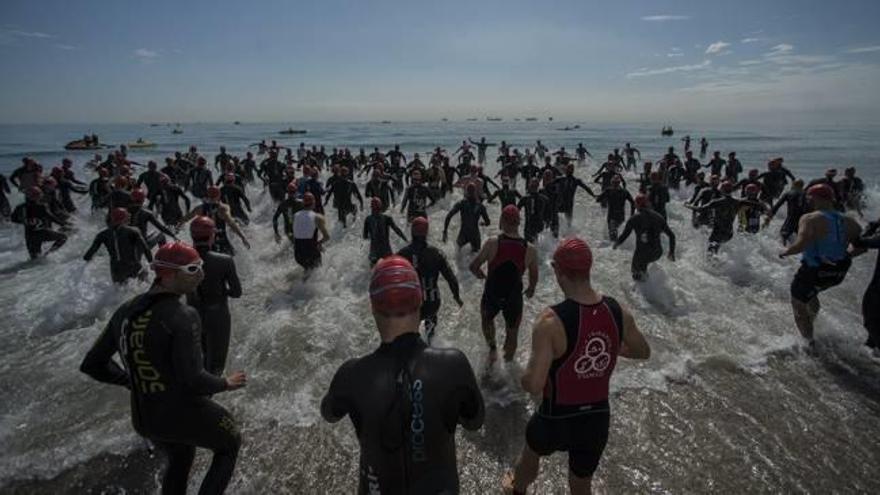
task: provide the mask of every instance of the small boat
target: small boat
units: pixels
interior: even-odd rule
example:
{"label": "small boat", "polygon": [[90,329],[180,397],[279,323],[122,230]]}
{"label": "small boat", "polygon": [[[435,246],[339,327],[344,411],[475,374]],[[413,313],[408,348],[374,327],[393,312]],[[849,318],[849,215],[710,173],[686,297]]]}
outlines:
{"label": "small boat", "polygon": [[664,126],[661,131],[661,135],[664,136],[671,136],[675,133],[674,132],[671,126]]}
{"label": "small boat", "polygon": [[183,132],[183,130],[176,128],[172,130],[172,134],[182,134]]}
{"label": "small boat", "polygon": [[65,150],[98,150],[108,148],[112,146],[103,144],[99,144],[95,145],[90,142],[87,145],[84,140],[80,139],[67,143],[64,147]]}
{"label": "small boat", "polygon": [[151,122],[150,127],[157,127],[160,125],[157,123],[152,123]]}
{"label": "small boat", "polygon": [[234,125],[239,125],[242,123],[239,121],[234,121]]}
{"label": "small boat", "polygon": [[471,122],[479,120],[476,118],[467,118],[466,121]]}
{"label": "small boat", "polygon": [[138,139],[137,141],[127,144],[128,148],[136,149],[141,148],[151,148],[157,146],[157,144],[153,142],[146,141],[142,139]]}
{"label": "small boat", "polygon": [[448,118],[442,118],[443,123],[444,122],[448,122]]}
{"label": "small boat", "polygon": [[553,121],[553,117],[552,116],[548,118],[548,121],[552,122]]}
{"label": "small boat", "polygon": [[514,119],[515,122],[518,122],[522,119],[517,118]]}
{"label": "small boat", "polygon": [[530,122],[537,121],[537,118],[533,117],[529,117],[525,119],[525,121]]}
{"label": "small boat", "polygon": [[384,120],[379,123],[383,124],[391,124],[392,122],[388,120]]}
{"label": "small boat", "polygon": [[502,118],[496,117],[487,117],[486,120],[491,122],[495,122],[502,121]]}
{"label": "small boat", "polygon": [[306,134],[308,130],[302,130],[289,128],[286,130],[279,131],[279,134],[284,135],[293,135]]}

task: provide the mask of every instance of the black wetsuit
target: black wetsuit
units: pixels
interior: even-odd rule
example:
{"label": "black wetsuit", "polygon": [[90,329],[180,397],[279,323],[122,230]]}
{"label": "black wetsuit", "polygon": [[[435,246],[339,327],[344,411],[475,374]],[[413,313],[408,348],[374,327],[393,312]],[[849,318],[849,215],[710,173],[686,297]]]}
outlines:
{"label": "black wetsuit", "polygon": [[670,199],[669,188],[665,184],[659,183],[651,183],[647,190],[647,194],[649,202],[653,210],[665,219],[667,219],[666,205],[669,203]]}
{"label": "black wetsuit", "polygon": [[156,170],[147,170],[139,175],[136,184],[139,188],[144,183],[147,187],[148,208],[153,209],[154,206],[158,197],[161,193],[160,173]]}
{"label": "black wetsuit", "polygon": [[382,212],[384,213],[389,207],[391,205],[395,203],[395,198],[393,188],[388,183],[388,181],[380,179],[372,179],[366,183],[364,195],[368,198],[377,197],[382,201]]}
{"label": "black wetsuit", "polygon": [[502,209],[509,205],[517,205],[522,199],[522,195],[514,189],[512,189],[508,186],[504,186],[500,189],[496,190],[493,194],[488,197],[488,202],[493,202],[496,197],[500,199]]}
{"label": "black wetsuit", "polygon": [[[517,336],[515,331],[522,315],[523,301],[523,292],[522,275],[526,268],[525,262],[528,246],[527,240],[519,238],[512,238],[500,233],[497,240],[498,246],[495,257],[489,261],[488,269],[481,301],[481,310],[488,319],[494,319],[498,313],[502,312],[508,332],[506,336],[507,344],[516,342]],[[487,342],[491,349],[495,349],[495,341]],[[515,348],[515,345],[505,345],[505,349]]]}
{"label": "black wetsuit", "polygon": [[175,184],[169,184],[163,187],[162,192],[159,198],[159,207],[162,220],[169,225],[175,225],[185,216],[180,207],[179,199],[184,200],[186,211],[190,211],[191,205],[190,200],[181,187]]}
{"label": "black wetsuit", "polygon": [[734,183],[738,181],[739,174],[743,172],[743,168],[739,160],[735,158],[731,158],[727,163],[724,170],[725,174],[725,177]]}
{"label": "black wetsuit", "polygon": [[107,207],[108,202],[111,189],[109,179],[101,177],[99,177],[90,182],[89,186],[89,193],[92,203],[92,211]]}
{"label": "black wetsuit", "polygon": [[538,192],[533,192],[522,198],[516,206],[525,212],[524,238],[529,242],[534,242],[538,236],[544,229],[544,211],[547,207],[547,198],[542,194]]}
{"label": "black wetsuit", "polygon": [[141,257],[145,257],[148,262],[153,260],[149,246],[137,228],[126,225],[120,225],[105,229],[98,233],[83,258],[86,261],[90,261],[101,246],[105,247],[110,257],[111,276],[114,283],[122,283],[131,278],[136,278],[141,272],[143,268],[140,261]]}
{"label": "black wetsuit", "polygon": [[191,192],[196,198],[203,199],[207,194],[208,189],[213,183],[212,172],[204,167],[194,167],[189,174],[189,188]]}
{"label": "black wetsuit", "polygon": [[604,190],[596,199],[597,202],[604,203],[607,208],[607,224],[609,239],[614,242],[618,239],[618,228],[625,222],[625,204],[629,202],[631,210],[631,214],[634,207],[633,199],[629,191],[621,187],[614,188],[612,187]]}
{"label": "black wetsuit", "polygon": [[560,196],[559,201],[557,205],[558,211],[563,213],[566,217],[570,219],[573,213],[574,199],[577,189],[580,188],[587,192],[590,196],[595,197],[594,193],[583,181],[571,175],[566,175],[556,179]]}
{"label": "black wetsuit", "polygon": [[283,216],[283,225],[285,234],[293,243],[293,220],[295,213],[303,209],[302,201],[294,197],[289,197],[279,203],[272,218],[274,234],[278,235],[278,218]]}
{"label": "black wetsuit", "polygon": [[222,201],[230,206],[230,214],[245,225],[249,225],[249,218],[247,212],[251,211],[251,205],[242,187],[232,184],[226,184],[220,188]]}
{"label": "black wetsuit", "polygon": [[710,253],[717,253],[720,247],[720,245],[730,240],[733,236],[734,224],[738,212],[742,202],[728,195],[723,195],[718,198],[702,206],[698,207],[697,211],[712,211],[712,231],[709,238],[709,245],[708,249]]}
{"label": "black wetsuit", "polygon": [[345,362],[336,373],[321,404],[321,415],[328,421],[335,422],[349,415],[361,445],[358,494],[458,494],[459,486],[454,438],[457,423],[470,430],[481,428],[484,417],[483,400],[472,369],[466,357],[459,350],[428,348],[416,333],[407,333],[388,343],[384,343],[370,355]]}
{"label": "black wetsuit", "polygon": [[3,174],[0,174],[0,217],[5,218],[9,217],[11,213],[11,206],[9,202],[7,194],[11,192],[9,185],[6,178]]}
{"label": "black wetsuit", "polygon": [[235,252],[233,247],[228,237],[226,221],[221,218],[219,211],[221,203],[213,203],[205,202],[198,206],[201,212],[201,215],[210,217],[215,223],[215,240],[212,249],[217,252],[228,254],[233,256]]}
{"label": "black wetsuit", "polygon": [[[874,349],[880,348],[880,257],[878,257],[872,278],[864,294],[862,303],[863,321],[868,334],[866,345]],[[853,246],[857,248],[874,249],[880,249],[880,223],[871,222],[860,238],[853,242]]]}
{"label": "black wetsuit", "polygon": [[[703,187],[699,187],[699,189],[695,189],[694,195],[690,202],[690,204],[696,207],[702,206],[707,204],[722,196],[721,192],[716,188],[706,183]],[[713,220],[714,210],[694,210],[692,217],[692,224],[694,228],[698,228],[703,225],[711,225]]]}
{"label": "black wetsuit", "polygon": [[[201,486],[200,493],[222,493],[231,479],[240,445],[240,435],[235,421],[228,411],[206,397],[226,390],[226,380],[205,372],[200,344],[201,324],[197,311],[181,302],[178,296],[169,294],[143,294],[122,305],[114,314],[98,339],[83,360],[80,370],[98,381],[127,387],[131,392],[132,423],[136,431],[153,442],[168,455],[169,463],[163,478],[163,493],[185,493],[196,446],[213,450],[213,459]],[[112,358],[119,353],[126,368],[119,366]]]}
{"label": "black wetsuit", "polygon": [[787,183],[788,179],[795,180],[794,176],[786,167],[780,167],[777,169],[772,169],[759,175],[757,179],[763,181],[764,190],[773,198],[777,198],[782,194]]}
{"label": "black wetsuit", "polygon": [[11,221],[25,225],[25,243],[31,259],[38,258],[42,253],[42,244],[46,242],[53,242],[50,250],[57,249],[66,242],[67,236],[50,228],[52,223],[62,226],[66,225],[63,221],[51,213],[43,203],[28,199],[23,203],[17,206],[10,215]]}
{"label": "black wetsuit", "polygon": [[402,231],[397,227],[392,217],[386,214],[380,213],[373,213],[365,218],[363,228],[363,238],[370,240],[369,260],[372,266],[380,259],[392,254],[392,250],[390,244],[390,230],[393,230],[406,242],[406,237]]}
{"label": "black wetsuit", "polygon": [[345,227],[347,224],[347,216],[351,214],[355,214],[356,210],[352,200],[352,196],[356,197],[360,203],[360,207],[363,208],[363,199],[359,190],[355,182],[349,179],[339,177],[332,181],[328,181],[327,190],[327,197],[333,196],[333,206],[337,209],[338,215],[338,219]]}
{"label": "black wetsuit", "polygon": [[400,250],[398,254],[409,260],[419,275],[423,294],[423,301],[420,311],[420,317],[425,326],[425,340],[430,345],[437,326],[437,314],[441,305],[441,301],[438,284],[440,274],[446,280],[455,299],[460,300],[458,281],[445,256],[440,250],[432,246],[428,246],[424,238],[414,238],[411,244]]}
{"label": "black wetsuit", "polygon": [[710,168],[711,175],[716,175],[720,177],[722,172],[726,165],[726,161],[720,157],[718,158],[714,158],[705,164],[703,167]]}
{"label": "black wetsuit", "polygon": [[469,243],[474,253],[479,250],[481,245],[481,237],[479,227],[479,219],[483,219],[484,224],[488,225],[490,222],[485,206],[476,199],[464,199],[457,202],[448,213],[445,219],[444,228],[444,235],[446,232],[450,222],[455,215],[460,213],[461,221],[456,243],[459,248]]}
{"label": "black wetsuit", "polygon": [[57,190],[60,196],[60,202],[66,212],[71,213],[77,210],[72,198],[71,193],[83,195],[88,193],[88,189],[78,186],[68,179],[64,178],[59,178],[57,181]]}
{"label": "black wetsuit", "polygon": [[233,257],[212,251],[205,245],[196,245],[203,262],[204,278],[194,293],[187,294],[187,303],[197,309],[202,323],[201,343],[205,361],[205,370],[220,377],[224,371],[230,341],[231,319],[228,304],[228,298],[238,298],[243,294]]}
{"label": "black wetsuit", "polygon": [[558,237],[559,231],[559,217],[558,217],[560,197],[560,184],[554,181],[549,184],[539,192],[546,200],[543,212],[544,216],[544,223],[545,227],[549,227],[554,237]]}
{"label": "black wetsuit", "polygon": [[401,208],[406,210],[407,217],[407,221],[410,222],[417,217],[427,217],[427,207],[432,206],[436,201],[429,190],[425,185],[421,184],[417,186],[410,186],[406,191],[403,198]]}
{"label": "black wetsuit", "polygon": [[[144,209],[139,205],[129,207],[129,211],[131,218],[129,224],[138,229],[150,248],[160,245],[165,243],[165,236],[174,238],[175,234],[158,220],[153,212]],[[148,234],[148,224],[152,224],[161,233]]]}
{"label": "black wetsuit", "polygon": [[280,201],[284,199],[286,184],[284,177],[285,168],[284,164],[276,159],[268,158],[261,163],[259,168],[258,175],[268,187],[271,198],[275,201]]}
{"label": "black wetsuit", "polygon": [[649,264],[659,260],[663,253],[660,237],[661,233],[665,233],[669,239],[669,251],[674,254],[675,248],[675,236],[669,227],[665,219],[656,212],[647,208],[642,208],[632,215],[626,224],[617,242],[618,245],[626,241],[631,232],[635,231],[636,239],[636,244],[631,264],[632,275],[634,280],[644,280]]}

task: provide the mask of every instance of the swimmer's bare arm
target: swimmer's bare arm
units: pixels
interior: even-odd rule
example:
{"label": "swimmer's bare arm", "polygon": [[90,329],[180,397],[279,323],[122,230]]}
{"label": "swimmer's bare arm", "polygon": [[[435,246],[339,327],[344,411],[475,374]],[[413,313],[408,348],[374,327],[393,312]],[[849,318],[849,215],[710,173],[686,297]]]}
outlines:
{"label": "swimmer's bare arm", "polygon": [[814,220],[816,217],[815,212],[803,215],[799,220],[799,226],[797,238],[792,244],[782,251],[780,252],[779,256],[783,257],[803,252],[807,245],[809,243],[813,241],[815,236]]}
{"label": "swimmer's bare arm", "polygon": [[651,353],[650,347],[644,337],[638,329],[632,314],[625,308],[621,307],[624,325],[623,340],[619,353],[621,356],[633,359],[645,360],[649,358]]}
{"label": "swimmer's bare arm", "polygon": [[486,275],[482,269],[482,265],[494,256],[497,251],[497,238],[489,238],[484,244],[470,265],[470,271],[479,279],[485,279]]}
{"label": "swimmer's bare arm", "polygon": [[326,227],[326,223],[324,215],[316,215],[315,218],[316,224],[318,228],[321,233],[321,239],[318,241],[319,245],[324,243],[330,239],[330,235]]}
{"label": "swimmer's bare arm", "polygon": [[552,310],[548,308],[541,313],[533,328],[532,335],[532,348],[527,367],[520,381],[522,388],[534,396],[542,393],[554,356],[553,342],[555,333],[564,332],[562,325]]}
{"label": "swimmer's bare arm", "polygon": [[230,211],[228,206],[223,203],[218,210],[218,214],[241,240],[244,245],[250,250],[250,245],[248,240],[243,233],[235,219],[231,216]]}

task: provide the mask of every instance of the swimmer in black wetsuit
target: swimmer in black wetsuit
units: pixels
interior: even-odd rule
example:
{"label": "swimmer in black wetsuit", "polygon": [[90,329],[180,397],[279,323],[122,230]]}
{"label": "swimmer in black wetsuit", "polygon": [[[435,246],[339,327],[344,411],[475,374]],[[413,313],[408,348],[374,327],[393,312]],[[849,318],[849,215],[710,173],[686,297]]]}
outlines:
{"label": "swimmer in black wetsuit", "polygon": [[157,162],[150,160],[148,163],[148,170],[141,173],[138,177],[135,185],[138,187],[145,185],[147,189],[147,196],[149,200],[148,208],[152,210],[156,203],[158,196],[161,192],[160,178],[161,174],[157,169]]}
{"label": "swimmer in black wetsuit", "polygon": [[[519,236],[518,229],[520,222],[519,210],[511,205],[503,208],[499,224],[502,232],[499,236],[488,239],[470,265],[470,270],[478,279],[485,280],[484,290],[481,301],[481,320],[483,333],[489,348],[488,362],[489,366],[497,360],[497,350],[494,319],[499,312],[503,312],[506,331],[504,346],[504,359],[509,362],[514,358],[517,346],[518,332],[522,314],[523,292],[530,300],[534,293],[538,279],[538,268],[535,248],[524,239]],[[528,286],[524,293],[522,286],[522,274],[528,269]],[[483,272],[482,265],[488,262],[488,273]]]}
{"label": "swimmer in black wetsuit", "polygon": [[370,240],[369,259],[372,267],[378,260],[392,254],[392,250],[390,244],[390,230],[392,230],[405,242],[407,241],[406,237],[395,223],[392,217],[386,214],[382,213],[382,205],[381,200],[377,197],[371,198],[371,214],[365,218],[363,229],[363,238]]}
{"label": "swimmer in black wetsuit", "polygon": [[[159,211],[163,222],[167,225],[176,225],[184,216],[183,211],[189,211],[191,208],[191,201],[182,188],[171,180],[166,174],[160,175],[160,182],[162,189],[158,201]],[[180,203],[181,198],[184,202],[185,206],[185,210],[181,210]]]}
{"label": "swimmer in black wetsuit", "polygon": [[661,232],[667,235],[669,242],[669,252],[668,257],[670,261],[675,261],[675,236],[669,227],[665,219],[649,207],[649,200],[645,195],[639,194],[635,199],[636,211],[627,222],[622,233],[614,245],[615,250],[627,239],[631,232],[635,231],[636,239],[636,245],[631,264],[632,278],[637,281],[644,281],[647,277],[647,271],[649,264],[659,260],[663,253],[660,237]]}
{"label": "swimmer in black wetsuit", "polygon": [[279,217],[283,217],[285,235],[290,239],[293,244],[293,221],[295,213],[304,208],[302,202],[296,196],[298,189],[297,181],[291,181],[287,186],[287,197],[278,204],[272,220],[274,234],[276,242],[280,242],[281,238],[278,229],[278,221]]}
{"label": "swimmer in black wetsuit", "polygon": [[570,492],[574,494],[590,493],[592,477],[599,464],[608,440],[610,419],[609,384],[619,356],[642,360],[650,358],[650,347],[638,329],[632,314],[613,298],[600,294],[591,286],[590,275],[593,258],[588,245],[580,239],[570,238],[562,242],[554,253],[552,264],[557,282],[566,298],[563,302],[545,309],[535,322],[532,333],[532,350],[526,370],[520,381],[524,390],[533,395],[543,395],[542,400],[526,426],[524,447],[515,467],[503,477],[502,486],[506,493],[523,494],[538,475],[540,458],[561,451],[568,452],[569,482]]}
{"label": "swimmer in black wetsuit", "polygon": [[0,220],[8,220],[11,213],[11,207],[7,195],[12,193],[6,178],[3,174],[0,174]]}
{"label": "swimmer in black wetsuit", "polygon": [[[79,370],[96,380],[129,388],[131,392],[132,421],[135,431],[153,442],[168,456],[168,464],[162,479],[162,492],[169,494],[185,493],[197,446],[213,451],[213,458],[200,488],[200,493],[222,494],[233,474],[241,439],[235,420],[226,410],[206,396],[245,387],[246,377],[240,370],[224,379],[207,373],[204,368],[200,342],[201,324],[197,311],[180,301],[179,296],[194,291],[203,278],[198,251],[182,243],[168,243],[157,251],[153,267],[157,274],[156,281],[149,291],[123,304],[113,315],[102,333],[83,360]],[[125,367],[119,366],[112,358],[118,352]]]}
{"label": "swimmer in black wetsuit", "polygon": [[397,253],[410,261],[418,273],[423,292],[423,300],[420,310],[420,319],[424,322],[425,340],[430,346],[436,329],[438,321],[437,314],[441,305],[441,301],[438,284],[440,274],[447,281],[454,300],[460,308],[464,304],[460,297],[458,280],[447,261],[445,255],[438,249],[427,244],[429,225],[427,218],[418,216],[411,225],[412,243],[402,249]]}
{"label": "swimmer in black wetsuit", "polygon": [[[880,357],[880,258],[878,258],[872,278],[863,296],[862,303],[863,324],[868,333],[867,340],[864,344],[871,350],[875,357]],[[880,249],[880,222],[870,222],[860,237],[852,242],[854,249],[853,256],[858,256],[868,249]]]}
{"label": "swimmer in black wetsuit", "polygon": [[477,157],[478,164],[483,165],[486,161],[486,152],[488,147],[497,145],[494,143],[487,143],[485,137],[482,137],[479,142],[475,142],[469,138],[468,141],[473,145],[477,147]]}
{"label": "swimmer in black wetsuit", "polygon": [[625,222],[625,205],[628,201],[630,205],[631,216],[635,212],[635,206],[631,194],[622,185],[622,177],[616,176],[611,179],[610,186],[602,191],[602,193],[595,200],[601,204],[604,203],[607,208],[607,226],[609,239],[613,242],[617,242],[619,226]]}
{"label": "swimmer in black wetsuit", "polygon": [[[172,231],[156,218],[154,213],[143,208],[143,204],[147,198],[142,189],[135,189],[132,193],[132,203],[128,209],[130,216],[129,224],[138,229],[150,248],[163,244],[166,240],[165,235],[176,240],[176,235]],[[147,232],[149,225],[153,225],[160,233],[150,233]]]}
{"label": "swimmer in black wetsuit", "polygon": [[110,257],[110,265],[112,281],[116,283],[123,283],[130,278],[142,278],[147,276],[140,261],[141,257],[146,258],[148,262],[152,261],[152,255],[149,247],[138,229],[129,225],[130,215],[126,209],[120,208],[114,208],[110,213],[108,221],[108,228],[98,233],[83,258],[87,263],[91,260],[100,247],[105,247]]}
{"label": "swimmer in black wetsuit", "polygon": [[339,174],[332,183],[328,180],[325,203],[333,195],[333,206],[338,210],[338,220],[342,223],[343,227],[347,227],[347,219],[348,215],[355,215],[357,211],[352,201],[352,196],[356,197],[359,203],[359,209],[363,211],[363,199],[355,182],[350,177],[348,167],[339,167]]}
{"label": "swimmer in black wetsuit", "polygon": [[196,216],[206,216],[210,217],[214,220],[216,227],[215,241],[213,245],[213,250],[224,253],[234,255],[234,250],[229,240],[226,229],[228,227],[236,233],[247,249],[250,249],[250,243],[243,233],[235,220],[231,217],[229,206],[221,202],[221,193],[219,187],[211,185],[207,190],[205,202],[191,210],[177,225],[178,229],[184,224]]}
{"label": "swimmer in black wetsuit", "polygon": [[501,208],[510,205],[515,205],[522,200],[522,197],[516,189],[511,189],[510,184],[511,180],[507,177],[502,177],[502,187],[487,197],[488,202],[494,202],[494,199],[499,198],[501,202]]}
{"label": "swimmer in black wetsuit", "polygon": [[231,318],[227,298],[239,298],[242,294],[242,288],[238,276],[234,260],[231,256],[212,251],[212,247],[216,231],[214,221],[208,217],[201,216],[194,219],[190,224],[190,232],[194,245],[203,262],[204,278],[195,290],[187,295],[187,303],[198,311],[202,324],[202,348],[205,360],[205,368],[208,372],[218,376],[222,376],[228,353],[231,329]]}
{"label": "swimmer in black wetsuit", "polygon": [[224,185],[220,189],[222,202],[229,206],[231,216],[246,226],[250,223],[248,214],[251,212],[251,204],[245,193],[243,186],[236,183],[237,177],[232,173],[226,173],[223,178]]}
{"label": "swimmer in black wetsuit", "polygon": [[558,207],[559,211],[565,215],[568,224],[570,227],[573,214],[574,198],[578,188],[582,189],[593,198],[597,197],[590,188],[581,180],[573,176],[574,169],[574,165],[569,163],[565,167],[565,175],[556,179],[560,196]]}
{"label": "swimmer in black wetsuit", "polygon": [[43,192],[38,186],[33,186],[25,190],[25,202],[17,206],[9,216],[13,222],[23,224],[25,229],[25,242],[30,258],[35,259],[42,255],[42,244],[46,242],[54,242],[46,254],[53,252],[62,246],[68,240],[66,235],[51,229],[53,222],[63,228],[67,227],[67,223],[51,213],[42,201]]}
{"label": "swimmer in black wetsuit", "polygon": [[465,198],[456,203],[448,213],[445,218],[443,234],[443,243],[447,242],[447,233],[450,222],[455,215],[460,213],[461,217],[461,222],[456,242],[459,249],[465,245],[470,244],[472,252],[476,252],[480,249],[481,241],[481,237],[479,227],[480,224],[479,219],[483,220],[482,225],[487,226],[491,224],[485,207],[479,200],[477,186],[473,183],[469,183],[466,187]]}
{"label": "swimmer in black wetsuit", "polygon": [[659,171],[650,172],[650,184],[647,188],[646,194],[652,209],[657,213],[665,220],[667,219],[666,205],[670,202],[670,197],[669,188],[664,182],[663,174]]}
{"label": "swimmer in black wetsuit", "polygon": [[544,223],[545,227],[549,227],[554,238],[558,238],[559,230],[559,204],[561,200],[561,184],[556,182],[553,170],[555,169],[545,169],[543,173],[543,188],[540,192],[545,199],[544,218]]}
{"label": "swimmer in black wetsuit", "polygon": [[713,255],[717,253],[721,245],[733,238],[734,223],[740,210],[744,204],[753,202],[732,198],[733,184],[727,180],[720,184],[720,197],[700,206],[685,204],[686,207],[691,209],[698,213],[711,212],[712,231],[709,237],[708,252]]}
{"label": "swimmer in black wetsuit", "polygon": [[379,262],[374,269],[370,285],[372,309],[382,342],[379,348],[367,356],[347,361],[337,371],[321,404],[321,413],[325,420],[336,423],[347,415],[351,418],[360,446],[358,494],[458,494],[459,486],[454,437],[458,423],[470,431],[482,427],[484,416],[483,400],[472,369],[465,355],[458,350],[430,348],[418,336],[422,295],[418,274],[403,257],[393,256]]}
{"label": "swimmer in black wetsuit", "polygon": [[720,183],[720,177],[716,175],[710,176],[710,181],[704,185],[698,183],[694,190],[694,194],[690,201],[685,206],[693,209],[692,216],[692,224],[694,228],[698,228],[704,225],[709,225],[713,224],[714,210],[701,210],[697,209],[719,198],[722,194],[719,189]]}
{"label": "swimmer in black wetsuit", "polygon": [[422,183],[422,173],[417,171],[412,176],[412,185],[408,188],[404,194],[401,206],[401,212],[406,211],[407,220],[411,222],[415,218],[421,216],[427,217],[427,208],[434,205],[436,200],[431,194],[430,190]]}
{"label": "swimmer in black wetsuit", "polygon": [[206,168],[206,161],[203,157],[199,157],[195,167],[190,170],[188,177],[189,190],[197,199],[205,199],[209,186],[213,185],[213,176],[211,171]]}

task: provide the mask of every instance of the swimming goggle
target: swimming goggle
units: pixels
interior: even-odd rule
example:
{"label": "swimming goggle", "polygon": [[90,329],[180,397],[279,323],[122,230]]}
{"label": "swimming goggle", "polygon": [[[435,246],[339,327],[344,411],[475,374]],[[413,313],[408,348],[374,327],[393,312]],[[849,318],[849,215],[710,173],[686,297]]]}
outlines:
{"label": "swimming goggle", "polygon": [[156,260],[151,263],[154,268],[162,268],[175,269],[186,273],[192,275],[202,271],[203,267],[203,260],[198,260],[192,263],[184,265],[179,265],[161,261]]}

